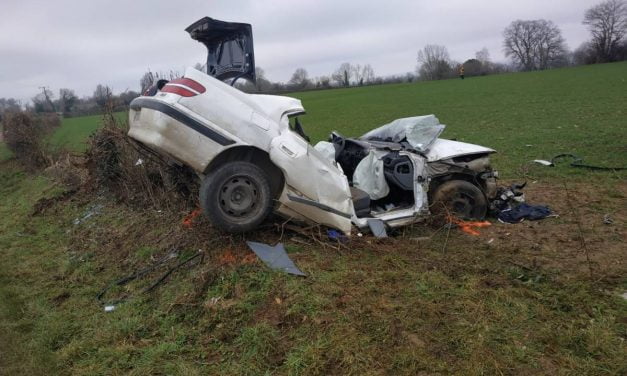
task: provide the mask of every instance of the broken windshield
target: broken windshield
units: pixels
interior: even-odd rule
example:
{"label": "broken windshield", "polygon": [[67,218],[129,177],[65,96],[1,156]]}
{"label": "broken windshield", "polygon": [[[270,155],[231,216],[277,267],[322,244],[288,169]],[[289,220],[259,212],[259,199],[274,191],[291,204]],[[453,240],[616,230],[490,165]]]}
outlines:
{"label": "broken windshield", "polygon": [[444,130],[445,125],[439,123],[439,120],[433,115],[421,116],[397,119],[387,124],[372,130],[359,138],[363,140],[395,142],[399,143],[406,142],[415,150],[422,153],[426,153],[434,142]]}

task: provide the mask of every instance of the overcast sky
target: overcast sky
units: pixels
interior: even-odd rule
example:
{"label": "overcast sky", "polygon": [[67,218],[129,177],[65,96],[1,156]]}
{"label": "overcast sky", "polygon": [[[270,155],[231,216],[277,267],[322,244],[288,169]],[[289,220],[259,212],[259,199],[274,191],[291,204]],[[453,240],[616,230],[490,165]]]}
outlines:
{"label": "overcast sky", "polygon": [[87,0],[0,0],[0,97],[13,97],[25,100],[36,94],[42,84],[51,88],[56,94],[61,87],[73,88],[79,96],[91,95],[97,83],[108,84],[116,94],[127,89],[139,91],[139,78],[148,69],[158,72],[172,69],[180,71],[206,59],[204,46],[192,40],[183,29],[204,15],[223,20],[252,23],[257,66],[262,67],[272,81],[287,81],[296,68],[303,67],[313,76],[328,75],[343,62],[372,64],[376,75],[402,74],[415,70],[417,50],[426,44],[441,44],[447,47],[452,58],[462,62],[483,47],[488,47],[493,61],[505,61],[502,51],[502,30],[514,19],[546,19],[554,21],[561,29],[569,47],[573,49],[589,37],[582,21],[584,11],[600,0],[379,0],[227,0],[179,1],[143,0],[121,1]]}

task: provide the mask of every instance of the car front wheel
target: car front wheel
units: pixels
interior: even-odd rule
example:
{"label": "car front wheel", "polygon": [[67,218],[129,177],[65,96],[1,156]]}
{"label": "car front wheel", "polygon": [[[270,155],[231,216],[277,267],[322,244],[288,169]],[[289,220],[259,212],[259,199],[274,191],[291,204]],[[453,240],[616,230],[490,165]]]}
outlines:
{"label": "car front wheel", "polygon": [[484,219],[486,215],[488,207],[488,203],[485,195],[478,187],[467,181],[461,180],[450,180],[437,187],[432,195],[431,211],[435,214],[451,214],[463,219]]}
{"label": "car front wheel", "polygon": [[216,227],[228,232],[235,233],[247,232],[259,226],[272,210],[272,198],[270,186],[267,174],[260,167],[248,162],[236,161],[227,163],[217,168],[207,175],[200,188],[200,203],[204,213]]}

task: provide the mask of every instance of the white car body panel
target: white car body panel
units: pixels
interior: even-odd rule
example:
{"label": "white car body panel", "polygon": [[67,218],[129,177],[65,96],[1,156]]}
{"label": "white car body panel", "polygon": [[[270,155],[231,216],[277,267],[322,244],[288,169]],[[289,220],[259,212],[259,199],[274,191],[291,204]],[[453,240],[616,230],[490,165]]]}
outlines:
{"label": "white car body panel", "polygon": [[494,153],[495,150],[485,147],[479,145],[444,139],[438,138],[431,146],[429,150],[426,154],[428,162],[433,162],[446,159],[454,158],[459,156],[466,155],[489,153]]}
{"label": "white car body panel", "polygon": [[351,219],[354,215],[354,210],[347,178],[338,167],[327,159],[302,138],[288,130],[273,140],[269,152],[271,160],[283,171],[286,181],[286,187],[280,199],[282,205],[312,221],[336,228],[348,234],[351,229]]}

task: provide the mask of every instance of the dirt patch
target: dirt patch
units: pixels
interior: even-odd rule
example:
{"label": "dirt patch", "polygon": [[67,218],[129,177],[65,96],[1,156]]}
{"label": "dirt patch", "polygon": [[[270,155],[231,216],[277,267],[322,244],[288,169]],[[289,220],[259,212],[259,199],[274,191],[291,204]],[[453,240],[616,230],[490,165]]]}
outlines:
{"label": "dirt patch", "polygon": [[33,216],[40,215],[55,204],[66,201],[72,197],[77,191],[75,190],[69,190],[65,191],[59,195],[49,198],[41,198],[34,204],[33,209],[31,215]]}
{"label": "dirt patch", "polygon": [[[626,233],[627,216],[624,199],[627,195],[627,183],[617,182],[612,187],[581,183],[567,185],[540,183],[529,185],[525,192],[528,203],[548,205],[559,217],[510,225],[498,223],[482,231],[481,237],[475,240],[475,244],[480,245],[496,252],[506,252],[513,255],[528,267],[540,267],[557,271],[563,277],[588,275],[594,279],[610,281],[623,278],[626,267],[624,255],[624,244],[627,240]],[[612,218],[613,224],[605,224],[603,218],[607,215]],[[494,239],[489,245],[490,239]]]}

